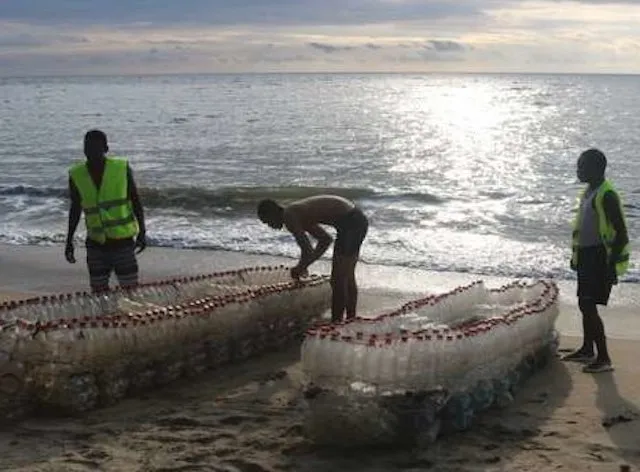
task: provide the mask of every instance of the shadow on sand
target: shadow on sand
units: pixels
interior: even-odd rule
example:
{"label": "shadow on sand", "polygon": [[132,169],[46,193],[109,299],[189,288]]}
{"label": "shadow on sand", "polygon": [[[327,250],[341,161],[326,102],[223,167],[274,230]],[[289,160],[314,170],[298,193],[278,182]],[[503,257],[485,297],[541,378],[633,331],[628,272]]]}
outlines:
{"label": "shadow on sand", "polygon": [[636,466],[640,466],[640,456],[638,452],[638,446],[640,439],[634,435],[632,428],[638,429],[632,423],[640,421],[640,409],[621,395],[616,384],[615,371],[594,375],[597,387],[596,405],[602,413],[602,424],[616,449],[612,451],[622,459]]}
{"label": "shadow on sand", "polygon": [[[0,432],[0,470],[36,470],[59,471],[107,470],[259,472],[290,471],[319,472],[347,470],[351,471],[448,470],[483,470],[500,467],[519,451],[546,450],[553,446],[554,432],[546,423],[556,409],[563,405],[572,388],[571,378],[565,365],[555,359],[543,370],[531,377],[519,392],[514,403],[505,409],[487,411],[480,415],[470,431],[443,437],[423,451],[411,449],[352,451],[321,450],[305,439],[303,433],[305,410],[299,390],[299,345],[286,352],[269,355],[218,371],[204,374],[200,379],[182,381],[142,397],[129,399],[113,407],[95,411],[79,418],[31,419]],[[549,441],[540,440],[549,435]]]}
{"label": "shadow on sand", "polygon": [[[114,406],[95,410],[78,417],[31,417],[0,429],[0,470],[63,472],[91,470],[136,471],[222,471],[226,472],[249,471],[255,472],[273,470],[278,464],[280,443],[300,431],[291,417],[296,414],[289,404],[293,389],[285,390],[291,382],[286,370],[299,360],[300,346],[294,346],[283,352],[269,354],[202,374],[197,378],[179,380],[172,384],[144,394],[126,399]],[[278,388],[285,391],[281,399],[271,398]]]}
{"label": "shadow on sand", "polygon": [[518,393],[513,404],[502,410],[494,409],[481,413],[469,431],[440,437],[437,442],[422,450],[403,449],[385,450],[374,448],[360,452],[348,451],[344,452],[321,450],[308,444],[301,448],[291,457],[293,469],[308,472],[318,472],[332,470],[367,471],[433,470],[483,470],[487,468],[498,467],[509,460],[509,456],[523,450],[550,450],[551,446],[538,440],[539,436],[553,436],[554,431],[544,431],[545,424],[555,410],[564,404],[572,388],[571,376],[565,365],[557,359],[553,359],[546,368],[532,376]]}

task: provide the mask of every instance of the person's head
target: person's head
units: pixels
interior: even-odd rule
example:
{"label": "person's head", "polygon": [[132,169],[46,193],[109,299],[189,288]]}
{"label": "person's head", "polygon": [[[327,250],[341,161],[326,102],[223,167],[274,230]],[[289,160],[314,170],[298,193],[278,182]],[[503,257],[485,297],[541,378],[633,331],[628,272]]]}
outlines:
{"label": "person's head", "polygon": [[272,199],[264,199],[259,202],[257,209],[257,213],[260,220],[264,223],[275,229],[281,229],[284,222],[283,214],[285,209]]}
{"label": "person's head", "polygon": [[577,163],[577,176],[581,183],[596,183],[604,178],[607,161],[606,157],[599,149],[592,148],[583,152],[580,156]]}
{"label": "person's head", "polygon": [[86,157],[89,161],[102,159],[109,149],[108,147],[106,134],[102,131],[95,129],[86,132],[84,139],[84,152]]}

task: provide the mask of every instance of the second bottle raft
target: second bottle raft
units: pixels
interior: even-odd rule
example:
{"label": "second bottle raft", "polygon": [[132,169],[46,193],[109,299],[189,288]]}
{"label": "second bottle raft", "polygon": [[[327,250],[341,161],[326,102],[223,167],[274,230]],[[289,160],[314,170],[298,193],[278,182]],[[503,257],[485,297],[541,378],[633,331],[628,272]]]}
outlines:
{"label": "second bottle raft", "polygon": [[308,383],[306,392],[308,401],[307,433],[316,443],[361,445],[402,442],[437,436],[441,429],[467,429],[475,414],[492,406],[508,403],[527,377],[547,364],[557,350],[558,340],[555,324],[558,314],[558,289],[555,283],[545,280],[532,283],[515,282],[499,289],[487,290],[482,281],[458,288],[448,293],[415,300],[390,313],[369,319],[358,319],[339,325],[325,325],[308,330],[302,348],[303,369]]}

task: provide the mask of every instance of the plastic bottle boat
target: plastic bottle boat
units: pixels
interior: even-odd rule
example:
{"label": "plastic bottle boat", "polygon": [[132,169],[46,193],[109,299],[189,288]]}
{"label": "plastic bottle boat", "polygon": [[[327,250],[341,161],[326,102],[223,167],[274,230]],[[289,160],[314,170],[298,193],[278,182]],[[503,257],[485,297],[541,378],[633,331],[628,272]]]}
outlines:
{"label": "plastic bottle boat", "polygon": [[307,434],[318,443],[359,445],[388,443],[436,437],[442,429],[464,430],[469,427],[474,415],[494,405],[509,403],[524,379],[547,362],[557,350],[558,336],[554,326],[558,315],[558,286],[553,282],[542,280],[529,283],[517,282],[489,291],[481,280],[446,293],[413,300],[393,311],[367,319],[359,318],[337,325],[326,324],[308,330],[302,347],[302,366],[307,382]]}
{"label": "plastic bottle boat", "polygon": [[129,394],[168,383],[180,377],[196,375],[204,370],[243,360],[260,353],[278,349],[301,337],[311,320],[319,317],[329,308],[331,293],[328,277],[315,275],[296,281],[291,280],[288,268],[281,266],[247,268],[143,284],[131,290],[112,289],[99,294],[78,293],[53,295],[6,303],[0,306],[0,418],[19,417],[36,408],[74,414],[117,402]]}

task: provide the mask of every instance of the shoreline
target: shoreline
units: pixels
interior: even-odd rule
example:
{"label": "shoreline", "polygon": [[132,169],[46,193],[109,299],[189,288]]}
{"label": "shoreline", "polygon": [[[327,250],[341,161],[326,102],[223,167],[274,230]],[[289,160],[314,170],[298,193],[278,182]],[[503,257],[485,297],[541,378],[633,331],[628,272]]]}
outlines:
{"label": "shoreline", "polygon": [[[453,275],[457,277],[471,277],[475,279],[506,280],[518,280],[551,279],[560,284],[566,285],[575,284],[578,280],[574,277],[557,277],[553,275],[545,276],[529,276],[513,274],[495,274],[487,272],[476,272],[468,270],[462,271],[434,269],[397,264],[359,260],[357,265],[374,268],[385,268],[389,270],[401,270],[409,272],[449,275]],[[233,258],[262,259],[273,261],[278,263],[295,261],[297,257],[285,255],[277,255],[265,252],[226,249],[210,247],[190,246],[179,247],[162,244],[155,245],[148,242],[147,251],[151,250],[163,252],[191,252],[205,255],[205,260],[210,258],[205,254],[223,254]],[[13,248],[24,249],[28,251],[40,249],[49,252],[56,247],[59,252],[63,252],[64,244],[59,241],[51,241],[46,244],[15,243],[0,241],[0,253],[9,251]],[[640,279],[633,278],[620,281],[619,286],[629,287],[629,291],[636,286],[640,289]],[[323,265],[329,268],[331,263],[331,249],[323,257],[314,263],[314,267]],[[76,251],[84,251],[84,240],[75,240]]]}
{"label": "shoreline", "polygon": [[[70,264],[65,261],[62,246],[17,246],[0,244],[0,291],[5,294],[35,296],[50,293],[85,291],[89,290],[84,247],[76,248],[76,264]],[[398,266],[387,266],[358,263],[356,271],[357,281],[362,295],[376,300],[359,309],[363,316],[376,315],[393,308],[406,301],[433,293],[443,292],[476,280],[483,280],[490,287],[498,287],[514,280],[506,277],[489,277],[467,273],[432,272]],[[296,261],[292,258],[249,254],[240,252],[150,247],[138,257],[141,281],[146,281],[220,271],[249,266],[278,265],[282,264],[293,265]],[[614,287],[609,306],[601,308],[607,336],[612,339],[640,340],[640,324],[636,321],[640,306],[640,286],[634,283],[622,283]],[[582,331],[581,319],[575,294],[575,281],[556,281],[560,289],[560,316],[555,324],[562,336],[580,336]],[[330,261],[319,260],[311,268],[311,273],[330,274]]]}

